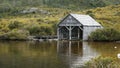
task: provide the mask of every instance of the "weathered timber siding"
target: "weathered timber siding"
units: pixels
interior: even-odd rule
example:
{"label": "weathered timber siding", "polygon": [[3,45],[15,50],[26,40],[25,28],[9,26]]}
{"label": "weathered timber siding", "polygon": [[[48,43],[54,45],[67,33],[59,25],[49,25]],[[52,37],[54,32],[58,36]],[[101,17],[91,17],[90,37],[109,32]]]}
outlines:
{"label": "weathered timber siding", "polygon": [[83,40],[88,40],[88,37],[91,33],[92,32],[96,30],[97,29],[101,29],[103,27],[99,26],[84,26],[83,29]]}

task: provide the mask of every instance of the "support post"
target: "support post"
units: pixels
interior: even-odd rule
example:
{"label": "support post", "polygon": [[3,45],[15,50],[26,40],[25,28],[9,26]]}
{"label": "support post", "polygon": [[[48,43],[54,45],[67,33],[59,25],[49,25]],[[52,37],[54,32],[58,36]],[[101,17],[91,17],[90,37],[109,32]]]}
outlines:
{"label": "support post", "polygon": [[59,46],[59,40],[57,43],[57,53],[59,53],[59,48],[60,44]]}
{"label": "support post", "polygon": [[57,34],[58,40],[60,40],[59,35],[59,26],[57,29]]}
{"label": "support post", "polygon": [[72,35],[71,29],[72,31],[71,26],[69,26],[69,40],[71,40],[71,33]]}
{"label": "support post", "polygon": [[78,40],[80,37],[80,32],[78,27]]}

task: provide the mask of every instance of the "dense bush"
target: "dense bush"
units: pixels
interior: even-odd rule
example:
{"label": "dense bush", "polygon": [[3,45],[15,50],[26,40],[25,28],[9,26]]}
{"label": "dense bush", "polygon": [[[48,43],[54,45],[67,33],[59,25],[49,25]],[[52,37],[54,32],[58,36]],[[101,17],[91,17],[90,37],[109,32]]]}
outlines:
{"label": "dense bush", "polygon": [[[94,0],[90,2],[90,5],[95,7],[99,7],[97,6],[102,7],[106,6],[105,2],[101,0]],[[93,3],[93,1],[94,1],[94,2]]]}
{"label": "dense bush", "polygon": [[107,57],[100,57],[96,58],[91,60],[92,61],[87,62],[83,68],[120,68],[119,62],[114,59],[115,58]]}
{"label": "dense bush", "polygon": [[15,29],[10,32],[0,35],[0,39],[11,40],[27,40],[28,35],[29,37],[29,32],[26,30],[21,30]]}
{"label": "dense bush", "polygon": [[112,28],[107,28],[103,29],[99,29],[94,32],[93,31],[89,37],[89,40],[98,41],[116,41],[120,40],[120,32],[119,32]]}
{"label": "dense bush", "polygon": [[12,30],[12,29],[19,28],[22,26],[22,23],[17,21],[13,21],[15,22],[11,22],[8,26],[8,28]]}
{"label": "dense bush", "polygon": [[20,30],[14,29],[16,30],[12,30],[8,35],[9,39],[27,39],[28,35],[29,37],[29,32],[25,30]]}
{"label": "dense bush", "polygon": [[53,35],[54,33],[53,28],[49,26],[42,26],[37,25],[33,26],[28,28],[28,29],[30,33],[30,35],[38,36],[41,35],[39,36],[49,35]]}

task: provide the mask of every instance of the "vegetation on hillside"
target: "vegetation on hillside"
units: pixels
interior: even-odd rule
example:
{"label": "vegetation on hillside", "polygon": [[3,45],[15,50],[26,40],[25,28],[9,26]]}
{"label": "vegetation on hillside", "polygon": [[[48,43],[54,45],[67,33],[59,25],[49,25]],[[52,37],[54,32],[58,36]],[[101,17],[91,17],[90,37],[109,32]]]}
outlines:
{"label": "vegetation on hillside", "polygon": [[[43,8],[39,7],[35,8],[34,7],[32,8],[28,8],[21,10],[16,13],[11,13],[10,15],[6,15],[6,16],[0,18],[0,39],[15,39],[15,38],[11,38],[9,34],[13,33],[13,32],[16,34],[13,35],[20,40],[22,35],[17,37],[18,36],[15,36],[16,35],[20,35],[18,34],[17,33],[19,31],[16,32],[16,30],[20,30],[21,32],[24,31],[25,31],[25,35],[26,36],[33,35],[31,36],[36,36],[40,35],[38,36],[43,35],[41,36],[46,35],[56,35],[57,32],[56,31],[57,27],[56,29],[57,24],[61,18],[70,12],[70,10],[61,9],[57,8]],[[20,34],[24,34],[24,33],[20,33]],[[62,11],[64,12],[61,12]]]}
{"label": "vegetation on hillside", "polygon": [[93,10],[94,9],[88,10],[84,13],[91,15],[94,19],[95,18],[101,25],[102,23],[102,25],[104,28],[105,29],[97,30],[95,32],[91,33],[90,38],[90,40],[98,41],[102,41],[100,40],[105,41],[109,41],[107,40],[112,41],[116,41],[120,40],[120,5],[111,5],[113,6],[102,7],[104,8],[99,8],[99,7]]}
{"label": "vegetation on hillside", "polygon": [[55,7],[59,8],[72,9],[84,9],[98,7],[103,7],[109,5],[111,5],[120,4],[120,0],[19,0],[21,1],[15,0],[0,0],[0,12],[6,12],[7,11],[8,12],[13,10],[14,12],[14,9],[18,9],[18,7],[24,8],[22,7],[28,7],[29,5],[29,7],[44,6]]}
{"label": "vegetation on hillside", "polygon": [[110,27],[115,29],[119,31],[120,31],[120,5],[112,5],[110,6],[104,7],[102,8],[98,7],[98,8],[85,11],[85,13],[90,15],[94,18],[101,24],[103,25],[101,26],[108,27],[106,28]]}
{"label": "vegetation on hillside", "polygon": [[[47,6],[44,6],[41,4],[42,6],[37,5],[37,3],[36,2],[40,3],[39,1],[43,1],[45,0],[40,0],[32,1],[32,0],[28,2],[25,0],[18,1],[12,0],[13,1],[3,0],[5,1],[1,1],[0,3],[2,6],[0,8],[0,39],[25,39],[28,36],[32,35],[36,36],[45,35],[56,35],[56,27],[60,20],[62,20],[63,17],[70,13],[87,14],[91,15],[94,18],[101,24],[105,27],[111,27],[118,31],[120,31],[120,5],[116,5],[99,8],[101,7],[99,7],[95,9],[83,10],[76,10],[59,8],[55,8],[51,7],[51,8]],[[59,0],[56,0],[56,1],[54,4],[58,5],[57,4]],[[68,3],[72,4],[73,1],[68,2]],[[26,1],[27,3],[24,6],[24,4]],[[100,0],[94,0],[97,1],[102,1]],[[36,3],[36,6],[34,5],[33,4],[35,3]],[[82,9],[84,8],[78,7]],[[113,3],[116,2],[115,0]],[[77,9],[77,6],[76,8],[73,9]],[[19,35],[20,35],[22,36],[16,36]],[[50,0],[53,1],[55,1],[54,0]],[[113,0],[109,1],[112,2],[112,1]],[[23,35],[20,34],[25,34]],[[66,0],[66,2],[68,1]],[[81,1],[83,0],[79,0]],[[101,0],[103,1],[105,0]],[[94,3],[93,1],[92,3]],[[23,38],[24,36],[25,38]],[[119,4],[119,1],[118,2]],[[22,33],[23,32],[25,33]]]}

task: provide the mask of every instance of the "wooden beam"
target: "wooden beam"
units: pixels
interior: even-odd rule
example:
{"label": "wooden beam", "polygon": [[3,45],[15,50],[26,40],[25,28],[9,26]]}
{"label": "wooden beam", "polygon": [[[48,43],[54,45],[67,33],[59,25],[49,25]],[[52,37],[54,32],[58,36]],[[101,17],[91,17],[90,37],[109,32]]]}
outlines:
{"label": "wooden beam", "polygon": [[73,26],[71,30],[73,30],[75,26]]}
{"label": "wooden beam", "polygon": [[82,31],[84,29],[79,26],[79,27]]}
{"label": "wooden beam", "polygon": [[66,25],[65,27],[69,30],[69,29]]}

